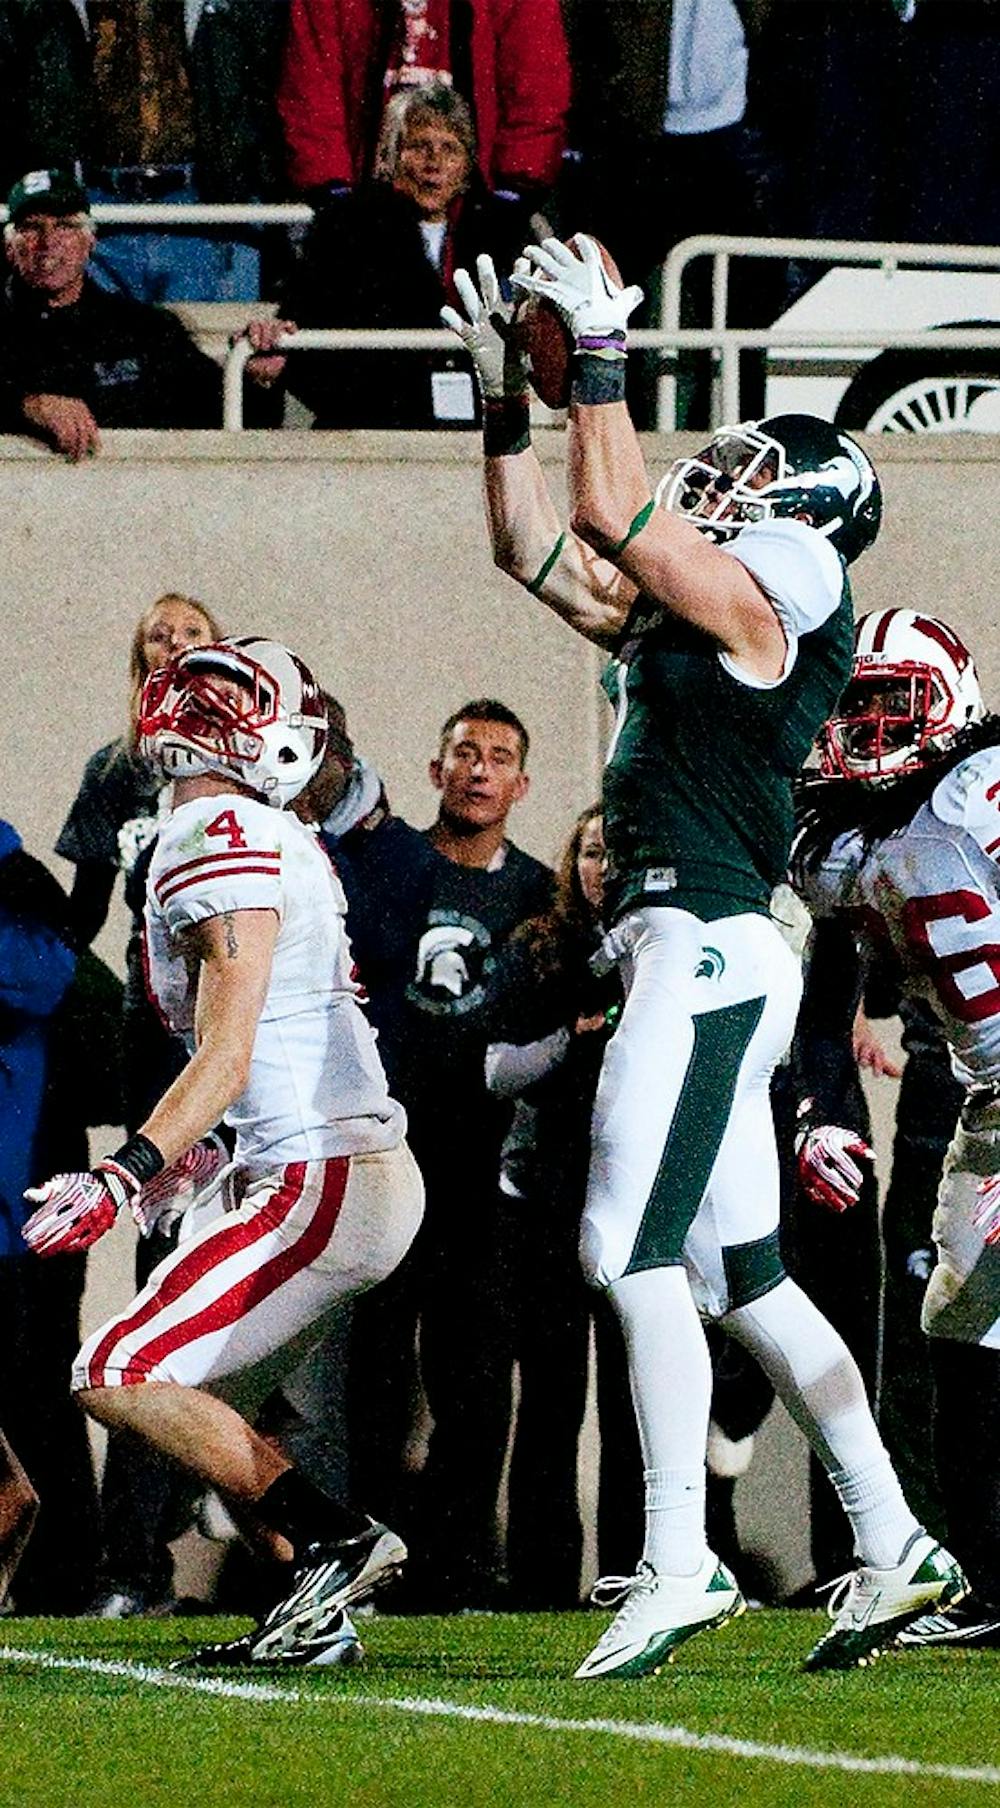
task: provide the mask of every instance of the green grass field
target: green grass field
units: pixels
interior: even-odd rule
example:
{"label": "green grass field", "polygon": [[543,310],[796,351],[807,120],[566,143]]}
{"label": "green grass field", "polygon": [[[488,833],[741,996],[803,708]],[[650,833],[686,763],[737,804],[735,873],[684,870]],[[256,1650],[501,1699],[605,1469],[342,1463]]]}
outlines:
{"label": "green grass field", "polygon": [[1000,1652],[895,1652],[867,1671],[807,1677],[798,1666],[825,1622],[812,1613],[757,1611],[691,1644],[661,1677],[638,1682],[574,1683],[570,1672],[605,1623],[597,1614],[468,1616],[446,1619],[374,1617],[360,1624],[369,1655],[364,1667],[348,1671],[169,1672],[168,1662],[203,1640],[242,1630],[242,1622],[0,1620],[0,1804],[5,1808],[402,1808],[630,1808],[635,1804],[766,1804],[768,1808],[877,1808],[903,1802],[942,1808],[1000,1799]]}

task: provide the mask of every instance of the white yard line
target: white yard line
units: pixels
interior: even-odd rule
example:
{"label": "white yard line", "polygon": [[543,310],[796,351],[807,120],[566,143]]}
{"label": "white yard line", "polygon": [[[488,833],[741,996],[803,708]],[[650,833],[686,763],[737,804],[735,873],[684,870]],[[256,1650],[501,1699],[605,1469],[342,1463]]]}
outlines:
{"label": "white yard line", "polygon": [[595,1734],[642,1743],[805,1768],[867,1774],[924,1777],[991,1785],[1000,1783],[1000,1767],[934,1764],[892,1755],[870,1758],[847,1752],[812,1750],[695,1732],[679,1726],[598,1718],[572,1719],[422,1697],[385,1697],[369,1694],[324,1695],[264,1682],[194,1675],[126,1661],[60,1656],[41,1650],[0,1646],[0,1662],[28,1664],[42,1669],[77,1672],[126,1680],[149,1686],[237,1700],[384,1711],[532,1729],[561,1734]]}

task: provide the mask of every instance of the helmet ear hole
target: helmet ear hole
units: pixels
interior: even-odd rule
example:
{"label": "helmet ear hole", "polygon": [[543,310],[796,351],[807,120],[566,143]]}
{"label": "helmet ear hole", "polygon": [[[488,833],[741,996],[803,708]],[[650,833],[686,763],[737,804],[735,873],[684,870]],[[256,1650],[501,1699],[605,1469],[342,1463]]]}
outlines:
{"label": "helmet ear hole", "polygon": [[774,440],[783,453],[777,479],[768,489],[774,515],[800,517],[825,534],[848,565],[873,543],[881,526],[882,494],[876,471],[862,447],[842,429],[818,417],[801,413],[770,417],[757,423],[757,430]]}

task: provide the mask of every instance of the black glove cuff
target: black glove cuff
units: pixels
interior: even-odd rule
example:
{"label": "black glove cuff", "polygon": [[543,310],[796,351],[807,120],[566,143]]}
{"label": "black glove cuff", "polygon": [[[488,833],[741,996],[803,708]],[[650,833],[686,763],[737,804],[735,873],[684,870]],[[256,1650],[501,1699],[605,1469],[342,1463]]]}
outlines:
{"label": "black glove cuff", "polygon": [[578,350],[574,359],[572,398],[576,403],[589,406],[620,402],[625,399],[626,361],[624,355],[608,357],[589,350]]}
{"label": "black glove cuff", "polygon": [[483,440],[485,457],[499,457],[520,453],[530,446],[530,410],[527,396],[486,399],[483,411]]}
{"label": "black glove cuff", "polygon": [[165,1165],[163,1155],[152,1141],[140,1133],[128,1139],[109,1159],[130,1173],[141,1186],[161,1172]]}

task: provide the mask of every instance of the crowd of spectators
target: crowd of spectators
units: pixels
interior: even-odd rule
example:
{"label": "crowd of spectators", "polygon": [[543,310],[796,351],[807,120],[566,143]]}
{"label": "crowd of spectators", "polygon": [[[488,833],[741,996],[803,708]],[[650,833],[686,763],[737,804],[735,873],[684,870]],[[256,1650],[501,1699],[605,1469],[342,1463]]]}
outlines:
{"label": "crowd of spectators", "polygon": [[[645,287],[644,325],[657,322],[661,262],[672,245],[692,233],[829,235],[982,244],[1000,236],[993,171],[1000,76],[1000,29],[992,0],[860,0],[848,10],[825,0],[441,0],[46,0],[4,0],[0,8],[0,78],[10,102],[0,129],[0,183],[48,170],[80,184],[63,217],[86,220],[92,204],[305,201],[315,210],[312,227],[112,225],[60,248],[86,279],[84,315],[61,315],[74,389],[36,392],[27,416],[17,395],[2,421],[8,431],[35,431],[73,458],[97,445],[95,426],[220,425],[219,383],[175,334],[165,382],[147,373],[149,318],[103,307],[99,289],[132,303],[265,300],[297,326],[436,327],[457,264],[486,249],[503,269],[538,230],[591,230],[610,247],[625,278]],[[477,410],[469,374],[454,356],[296,354],[292,367],[251,359],[250,425],[281,424],[283,386],[264,394],[279,374],[323,426],[428,426],[471,423]],[[737,325],[772,319],[803,277],[781,265],[737,267],[731,313]],[[46,288],[23,236],[7,239],[12,273],[0,339],[5,365],[38,326],[24,286]],[[657,362],[635,359],[632,408],[649,422]],[[681,372],[689,425],[704,416],[705,370]],[[692,276],[684,322],[708,320],[707,271]],[[50,394],[78,400],[73,428],[52,429]],[[249,333],[257,351],[273,350],[274,326],[256,319]],[[50,290],[46,306],[60,314],[66,303]],[[409,107],[422,93],[429,112]]]}

